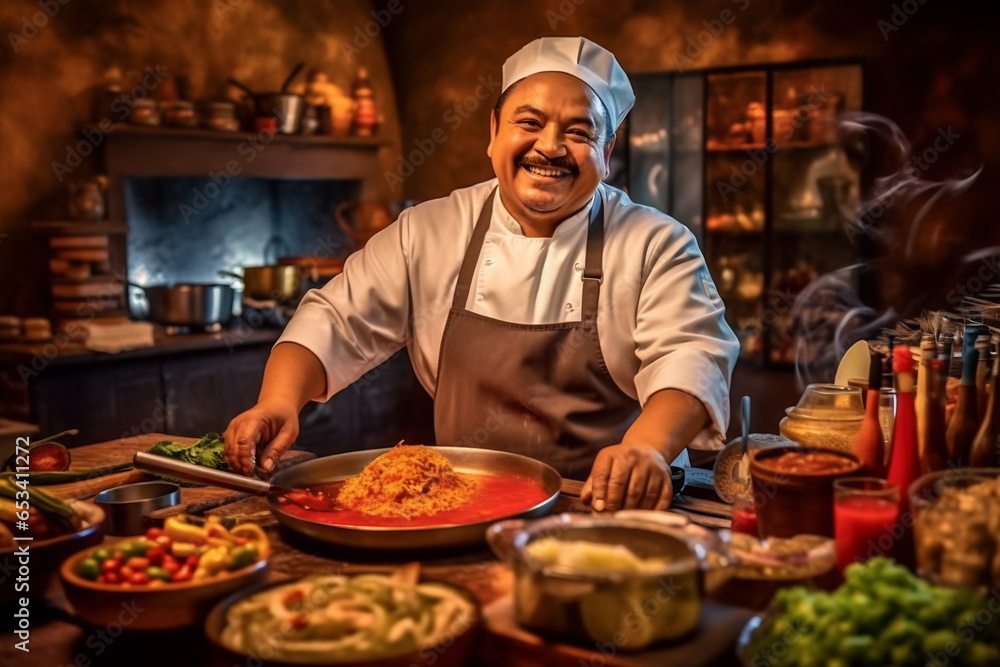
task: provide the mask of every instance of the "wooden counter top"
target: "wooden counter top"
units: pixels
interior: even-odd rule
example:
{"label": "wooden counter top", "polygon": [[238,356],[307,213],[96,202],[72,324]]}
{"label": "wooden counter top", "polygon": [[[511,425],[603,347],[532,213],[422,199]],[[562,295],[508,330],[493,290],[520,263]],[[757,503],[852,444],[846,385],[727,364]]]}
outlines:
{"label": "wooden counter top", "polygon": [[[700,629],[686,640],[639,653],[610,654],[594,646],[572,646],[542,639],[516,626],[512,609],[513,574],[508,566],[500,562],[485,548],[441,555],[420,556],[425,576],[466,588],[479,599],[484,609],[485,629],[477,644],[477,652],[468,665],[506,667],[575,667],[581,664],[599,664],[617,667],[737,665],[733,649],[738,632],[754,612],[706,601]],[[143,665],[147,667],[209,667],[209,651],[199,628],[147,634],[123,633],[110,643],[94,638],[100,636],[76,623],[59,585],[54,583],[44,603],[32,602],[32,654],[17,652],[10,641],[0,647],[0,663],[22,667]],[[227,516],[258,523],[267,529],[274,543],[269,576],[274,581],[319,572],[351,572],[390,570],[409,558],[390,560],[375,555],[351,554],[339,548],[311,543],[278,527],[264,500],[212,487],[183,488],[181,505],[161,511],[161,515],[180,511]],[[74,462],[81,466],[105,465],[163,438],[188,443],[193,438],[177,438],[163,434],[150,435],[73,449]],[[118,473],[115,480],[88,480],[72,484],[46,487],[64,497],[87,498],[99,490],[122,483],[130,473]],[[554,511],[588,511],[578,498],[564,492]]]}

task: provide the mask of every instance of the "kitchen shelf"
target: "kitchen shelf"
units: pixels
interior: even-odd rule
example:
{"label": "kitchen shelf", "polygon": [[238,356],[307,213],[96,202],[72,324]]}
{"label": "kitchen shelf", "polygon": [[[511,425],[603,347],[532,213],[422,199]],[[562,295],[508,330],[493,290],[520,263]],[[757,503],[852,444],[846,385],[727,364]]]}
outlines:
{"label": "kitchen shelf", "polygon": [[95,222],[81,221],[35,221],[31,223],[32,231],[39,234],[58,236],[107,236],[127,234],[128,228],[125,223],[114,221],[99,221]]}
{"label": "kitchen shelf", "polygon": [[[224,132],[197,128],[155,127],[140,126],[121,123],[115,125],[113,130],[106,133],[110,136],[114,135],[139,138],[176,139],[229,142],[238,144],[249,139],[258,139],[260,132],[247,130],[234,132]],[[274,143],[316,147],[320,146],[331,147],[367,148],[377,149],[388,144],[387,140],[381,137],[368,137],[317,135],[287,135],[275,133],[267,145]],[[92,131],[102,131],[98,126],[92,125],[87,128]]]}
{"label": "kitchen shelf", "polygon": [[[628,178],[630,197],[638,203],[654,207],[689,225],[699,241],[715,283],[738,284],[746,274],[761,275],[762,290],[755,300],[742,299],[728,290],[722,296],[729,306],[726,317],[744,346],[742,358],[755,360],[765,367],[784,368],[771,359],[784,353],[794,335],[788,318],[762,324],[758,319],[771,308],[771,294],[787,285],[799,285],[801,276],[816,277],[865,260],[870,249],[865,242],[853,244],[840,219],[856,210],[861,184],[857,168],[838,141],[837,114],[863,110],[864,62],[852,57],[637,75],[633,80],[637,102],[630,115],[629,131],[636,137],[659,137],[656,142],[630,144]],[[761,230],[728,225],[710,228],[708,222],[744,220],[762,221]],[[854,281],[860,298],[866,301],[873,287],[860,277]],[[814,100],[809,92],[816,87],[830,93]]]}

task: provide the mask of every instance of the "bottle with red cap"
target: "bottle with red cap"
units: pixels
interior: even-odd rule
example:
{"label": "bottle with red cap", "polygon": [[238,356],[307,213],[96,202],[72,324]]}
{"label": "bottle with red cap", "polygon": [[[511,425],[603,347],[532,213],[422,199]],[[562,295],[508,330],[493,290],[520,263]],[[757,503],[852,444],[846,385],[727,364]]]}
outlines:
{"label": "bottle with red cap", "polygon": [[894,350],[893,365],[897,394],[897,402],[888,474],[888,480],[899,488],[902,510],[906,510],[908,506],[907,491],[912,483],[920,476],[920,462],[918,448],[915,400],[914,360],[909,346],[897,346]]}

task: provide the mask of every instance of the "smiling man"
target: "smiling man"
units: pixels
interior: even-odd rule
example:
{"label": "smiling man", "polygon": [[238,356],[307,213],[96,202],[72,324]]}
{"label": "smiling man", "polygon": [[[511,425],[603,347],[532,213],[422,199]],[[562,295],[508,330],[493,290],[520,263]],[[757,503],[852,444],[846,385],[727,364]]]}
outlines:
{"label": "smiling man", "polygon": [[409,209],[347,261],[343,274],[305,297],[269,358],[258,405],[232,420],[226,434],[227,458],[234,469],[250,474],[260,447],[265,471],[298,435],[298,413],[309,400],[327,400],[406,344],[420,382],[434,398],[436,443],[502,449],[546,461],[566,477],[586,479],[583,496],[597,509],[667,508],[672,496],[668,461],[687,462],[685,447],[719,448],[727,426],[729,380],[739,348],[694,237],[683,225],[657,211],[631,203],[626,194],[604,184],[617,129],[635,101],[630,83],[612,54],[589,40],[580,37],[536,39],[511,57],[503,67],[503,91],[491,115],[488,153],[496,178]]}

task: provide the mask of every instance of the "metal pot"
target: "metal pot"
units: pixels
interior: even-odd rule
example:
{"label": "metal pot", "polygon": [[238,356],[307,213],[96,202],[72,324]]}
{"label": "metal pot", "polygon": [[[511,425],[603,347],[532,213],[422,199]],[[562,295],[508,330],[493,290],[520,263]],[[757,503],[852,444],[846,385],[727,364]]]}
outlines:
{"label": "metal pot", "polygon": [[281,303],[295,303],[301,295],[302,277],[298,267],[277,265],[269,266],[243,267],[242,274],[226,271],[219,271],[220,275],[235,277],[240,279],[244,283],[243,295],[259,301],[275,301]]}
{"label": "metal pot", "polygon": [[[493,525],[487,532],[487,539],[495,554],[512,565],[515,578],[514,596],[515,616],[520,625],[548,636],[602,644],[609,643],[626,650],[640,650],[653,643],[685,636],[699,626],[703,592],[716,588],[733,574],[735,561],[728,551],[728,530],[717,534],[693,525],[673,528],[652,520],[573,514],[563,514],[535,521],[509,520]],[[580,541],[626,547],[641,559],[659,558],[664,565],[641,571],[571,567],[540,562],[525,548],[537,539],[554,538],[562,542]]]}
{"label": "metal pot", "polygon": [[279,92],[275,93],[254,94],[252,98],[255,106],[255,115],[259,118],[277,118],[278,122],[277,131],[282,134],[291,135],[299,134],[306,106],[306,102],[304,96],[296,94]]}
{"label": "metal pot", "polygon": [[180,284],[172,286],[152,286],[146,287],[129,283],[142,290],[148,304],[148,321],[167,326],[179,326],[202,327],[218,324],[227,324],[232,317],[234,291],[231,286],[222,284]]}

